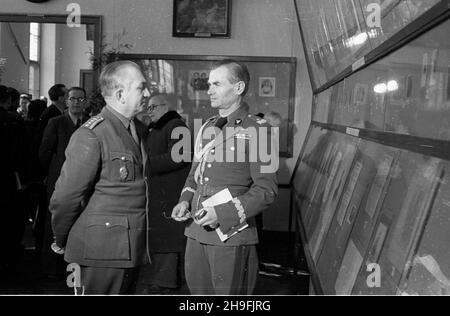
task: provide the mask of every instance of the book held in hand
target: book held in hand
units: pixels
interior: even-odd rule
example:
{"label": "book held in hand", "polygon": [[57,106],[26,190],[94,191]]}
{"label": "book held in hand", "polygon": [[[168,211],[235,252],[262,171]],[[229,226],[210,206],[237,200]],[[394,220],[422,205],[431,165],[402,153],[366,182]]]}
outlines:
{"label": "book held in hand", "polygon": [[[233,198],[228,188],[222,190],[210,197],[206,200],[202,202],[202,207],[212,207],[226,203],[232,200]],[[215,230],[218,235],[219,239],[223,242],[248,227],[248,225],[244,220],[244,222],[233,228],[225,234],[221,230],[219,225]]]}

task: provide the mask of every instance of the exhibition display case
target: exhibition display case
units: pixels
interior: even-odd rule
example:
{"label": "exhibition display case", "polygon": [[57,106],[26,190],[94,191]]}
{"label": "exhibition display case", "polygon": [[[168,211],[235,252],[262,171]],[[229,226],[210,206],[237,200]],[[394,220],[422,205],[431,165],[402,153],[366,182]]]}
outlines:
{"label": "exhibition display case", "polygon": [[450,227],[450,43],[449,1],[390,0],[308,1],[295,1],[314,97],[312,121],[292,178],[292,205],[297,225],[298,247],[303,247],[311,274],[311,292],[321,294],[382,294],[393,295],[416,294],[450,294],[450,254],[446,249]]}

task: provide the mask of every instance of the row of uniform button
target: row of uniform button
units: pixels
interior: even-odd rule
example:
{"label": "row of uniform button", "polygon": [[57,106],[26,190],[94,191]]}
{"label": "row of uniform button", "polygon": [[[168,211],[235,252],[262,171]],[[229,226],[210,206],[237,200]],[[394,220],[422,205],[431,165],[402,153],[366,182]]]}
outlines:
{"label": "row of uniform button", "polygon": [[[232,145],[230,148],[231,151],[234,151],[235,149],[234,145],[233,147]],[[211,149],[211,154],[214,154],[215,153],[215,149]]]}

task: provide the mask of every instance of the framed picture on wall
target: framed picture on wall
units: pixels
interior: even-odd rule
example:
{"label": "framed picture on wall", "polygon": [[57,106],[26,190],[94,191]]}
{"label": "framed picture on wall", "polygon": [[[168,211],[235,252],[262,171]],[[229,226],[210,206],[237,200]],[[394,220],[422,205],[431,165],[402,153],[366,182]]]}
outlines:
{"label": "framed picture on wall", "polygon": [[173,37],[215,37],[230,38],[230,30],[231,0],[174,0],[173,19]]}
{"label": "framed picture on wall", "polygon": [[276,78],[274,77],[260,77],[259,80],[259,96],[262,97],[275,97],[276,85]]}
{"label": "framed picture on wall", "polygon": [[90,96],[93,90],[95,85],[95,81],[94,76],[95,74],[93,70],[85,69],[81,69],[80,72],[80,87],[84,88],[86,91],[87,96]]}
{"label": "framed picture on wall", "polygon": [[[279,128],[279,152],[281,157],[292,157],[293,150],[295,87],[296,71],[296,58],[290,57],[267,57],[243,56],[175,55],[129,54],[120,54],[118,59],[134,61],[140,66],[147,82],[152,85],[152,93],[165,93],[169,95],[171,100],[171,107],[179,113],[185,114],[190,128],[194,130],[196,120],[205,121],[218,113],[217,108],[212,108],[207,84],[210,72],[214,64],[219,61],[231,58],[247,66],[251,79],[244,100],[250,107],[249,114],[276,112],[280,115],[281,121]],[[276,82],[283,82],[283,85],[276,86]]]}

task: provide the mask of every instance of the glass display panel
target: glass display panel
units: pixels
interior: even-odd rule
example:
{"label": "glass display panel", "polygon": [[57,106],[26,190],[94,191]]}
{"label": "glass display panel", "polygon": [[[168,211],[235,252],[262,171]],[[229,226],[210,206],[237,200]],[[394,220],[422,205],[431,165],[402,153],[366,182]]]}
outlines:
{"label": "glass display panel", "polygon": [[401,294],[418,295],[450,295],[450,253],[447,248],[450,243],[450,235],[449,233],[450,225],[450,165],[447,161],[442,169],[443,175],[442,179],[438,184],[439,188],[436,197],[432,206],[432,210],[427,222],[417,250],[411,260],[410,270],[406,275],[406,281],[401,283],[400,290]]}
{"label": "glass display panel", "polygon": [[450,140],[450,43],[446,38],[450,32],[450,19],[443,23],[387,57],[354,74],[318,95],[315,106],[316,112],[314,119],[320,122],[375,130],[442,140]]}
{"label": "glass display panel", "polygon": [[355,156],[354,163],[348,176],[342,196],[326,238],[321,254],[319,258],[317,268],[322,278],[322,285],[325,291],[330,293],[334,291],[334,287],[346,248],[348,239],[358,214],[362,208],[361,206],[364,199],[376,174],[376,162],[370,154],[374,152],[374,147],[383,147],[363,140],[360,145]]}
{"label": "glass display panel", "polygon": [[383,62],[390,68],[389,79],[392,90],[386,93],[387,98],[385,130],[405,134],[443,140],[450,140],[450,86],[449,82],[450,54],[450,43],[447,38],[450,31],[450,20],[448,20],[392,54]]}
{"label": "glass display panel", "polygon": [[[355,62],[385,42],[438,3],[439,0],[349,0],[344,1],[326,0],[295,0],[305,46],[306,53],[312,72],[312,83],[318,88],[334,78]],[[381,14],[375,16],[375,10]]]}

